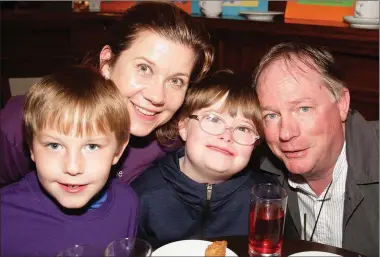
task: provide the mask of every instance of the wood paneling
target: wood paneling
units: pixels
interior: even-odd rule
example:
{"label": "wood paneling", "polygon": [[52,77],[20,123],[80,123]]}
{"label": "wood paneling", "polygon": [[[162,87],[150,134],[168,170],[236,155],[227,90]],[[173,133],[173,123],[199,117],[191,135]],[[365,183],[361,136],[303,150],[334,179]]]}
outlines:
{"label": "wood paneling", "polygon": [[[379,119],[379,32],[375,30],[364,30],[342,27],[285,23],[281,18],[272,23],[263,23],[245,20],[227,19],[211,19],[200,17],[195,17],[196,22],[202,22],[209,31],[217,54],[213,69],[229,68],[242,75],[244,81],[251,83],[252,72],[263,55],[275,44],[286,41],[300,41],[313,45],[319,45],[324,46],[332,52],[343,70],[344,80],[351,92],[351,107],[357,109],[369,120]],[[2,77],[37,77],[49,73],[58,68],[71,64],[78,63],[87,52],[97,47],[103,42],[107,28],[119,18],[121,14],[97,13],[71,13],[27,12],[14,13],[10,12],[3,12],[1,18],[2,25],[1,50]],[[271,2],[270,10],[283,10],[285,5]]]}

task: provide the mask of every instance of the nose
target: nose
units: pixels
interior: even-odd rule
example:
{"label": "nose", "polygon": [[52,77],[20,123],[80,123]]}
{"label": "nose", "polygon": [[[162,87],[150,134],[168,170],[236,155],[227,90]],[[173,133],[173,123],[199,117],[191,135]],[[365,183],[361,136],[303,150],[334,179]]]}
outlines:
{"label": "nose", "polygon": [[219,139],[223,140],[227,142],[230,142],[232,140],[233,128],[231,128],[227,127],[223,133],[218,136],[219,138]]}
{"label": "nose", "polygon": [[81,154],[76,151],[72,150],[73,151],[68,151],[66,159],[66,163],[64,173],[69,174],[67,175],[75,176],[83,173],[82,168],[82,164],[81,166],[82,161],[81,158],[82,160]]}
{"label": "nose", "polygon": [[281,118],[280,137],[281,140],[284,141],[290,141],[291,139],[300,135],[300,131],[298,122],[292,115],[284,116],[284,114]]}
{"label": "nose", "polygon": [[145,88],[142,92],[143,97],[154,105],[157,106],[161,106],[165,103],[166,93],[165,81],[160,78],[155,79],[157,80],[153,80],[153,83],[149,86]]}

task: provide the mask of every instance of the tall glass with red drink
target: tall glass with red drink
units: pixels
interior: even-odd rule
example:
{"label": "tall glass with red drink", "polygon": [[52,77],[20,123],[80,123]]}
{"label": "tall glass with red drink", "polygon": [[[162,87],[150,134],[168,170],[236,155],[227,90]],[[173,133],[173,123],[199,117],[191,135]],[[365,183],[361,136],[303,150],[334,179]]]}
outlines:
{"label": "tall glass with red drink", "polygon": [[250,219],[249,228],[249,252],[250,256],[281,256],[282,243],[287,203],[287,193],[285,189],[278,185],[268,183],[254,186],[251,193]]}

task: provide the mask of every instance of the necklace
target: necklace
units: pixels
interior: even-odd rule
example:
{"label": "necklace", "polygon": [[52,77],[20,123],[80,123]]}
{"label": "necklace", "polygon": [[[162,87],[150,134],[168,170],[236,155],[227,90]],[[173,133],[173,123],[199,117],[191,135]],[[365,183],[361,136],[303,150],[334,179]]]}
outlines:
{"label": "necklace", "polygon": [[[331,181],[329,185],[323,198],[321,206],[319,210],[316,221],[313,228],[312,233],[310,237],[309,241],[312,241],[319,219],[321,212],[322,209],[327,195],[331,186],[333,181]],[[306,213],[304,213],[304,238],[307,242],[306,235]]]}

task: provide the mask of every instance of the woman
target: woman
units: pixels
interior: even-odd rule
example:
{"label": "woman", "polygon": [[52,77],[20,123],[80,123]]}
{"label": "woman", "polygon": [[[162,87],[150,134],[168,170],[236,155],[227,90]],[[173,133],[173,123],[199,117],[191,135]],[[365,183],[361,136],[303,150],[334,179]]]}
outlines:
{"label": "woman", "polygon": [[[147,2],[143,1],[130,8],[115,25],[110,29],[109,40],[97,54],[97,62],[100,70],[105,77],[113,80],[124,97],[131,119],[131,132],[133,136],[127,149],[115,170],[124,182],[128,183],[141,173],[152,162],[163,155],[164,151],[156,141],[155,132],[159,135],[160,127],[169,121],[183,103],[188,85],[202,78],[209,69],[213,60],[213,49],[210,43],[208,33],[198,25],[192,22],[190,16],[173,4],[165,2]],[[23,95],[10,99],[7,105],[1,112],[1,125],[0,146],[1,150],[0,165],[0,187],[16,181],[23,177],[27,171],[31,170],[29,154],[25,147],[22,134],[22,111],[24,100]]]}

